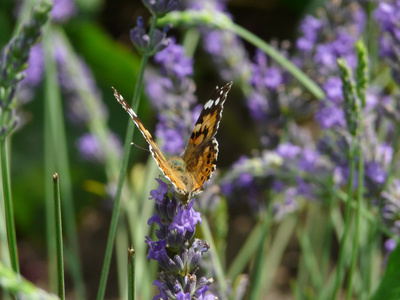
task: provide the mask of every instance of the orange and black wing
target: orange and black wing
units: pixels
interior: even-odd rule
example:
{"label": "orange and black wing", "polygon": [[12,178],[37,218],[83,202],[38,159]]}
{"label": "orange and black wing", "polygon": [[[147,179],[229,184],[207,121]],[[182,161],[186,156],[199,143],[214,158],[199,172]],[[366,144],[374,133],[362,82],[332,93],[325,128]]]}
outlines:
{"label": "orange and black wing", "polygon": [[183,155],[183,159],[186,164],[186,168],[193,178],[194,185],[192,188],[192,193],[193,195],[203,190],[203,184],[210,179],[216,168],[216,164],[218,153],[218,143],[214,137],[217,133],[222,116],[224,102],[226,101],[227,95],[231,88],[233,82],[229,82],[224,86],[220,88],[217,85],[210,98],[206,103],[195,125],[188,144]]}
{"label": "orange and black wing", "polygon": [[176,176],[173,172],[164,156],[158,147],[149,131],[146,129],[134,111],[117,90],[113,86],[114,95],[117,100],[122,106],[130,116],[148,143],[149,145],[149,149],[153,157],[157,163],[159,168],[168,180],[173,184],[175,189],[180,193],[185,193],[184,189],[185,185],[180,178]]}

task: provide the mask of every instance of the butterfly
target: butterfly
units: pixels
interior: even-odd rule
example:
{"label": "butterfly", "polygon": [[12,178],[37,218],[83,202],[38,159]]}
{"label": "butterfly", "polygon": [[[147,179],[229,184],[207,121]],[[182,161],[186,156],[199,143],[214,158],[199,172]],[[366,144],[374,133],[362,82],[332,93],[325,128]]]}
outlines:
{"label": "butterfly", "polygon": [[150,152],[164,175],[172,184],[175,190],[175,194],[182,203],[186,205],[193,196],[204,190],[203,186],[211,177],[216,168],[216,164],[218,153],[218,143],[215,137],[222,117],[223,107],[224,103],[233,83],[231,81],[222,87],[216,87],[210,98],[206,103],[195,125],[186,148],[181,156],[174,156],[167,160],[157,145],[149,131],[146,129],[134,111],[124,99],[120,93],[114,88],[114,95],[117,100],[128,113],[148,143]]}

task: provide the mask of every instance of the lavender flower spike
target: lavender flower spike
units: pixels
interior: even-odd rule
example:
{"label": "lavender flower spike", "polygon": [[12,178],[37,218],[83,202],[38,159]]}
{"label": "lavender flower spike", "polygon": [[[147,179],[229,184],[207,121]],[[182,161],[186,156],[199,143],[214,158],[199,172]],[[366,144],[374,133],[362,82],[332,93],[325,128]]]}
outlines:
{"label": "lavender flower spike", "polygon": [[214,280],[203,277],[197,279],[195,273],[199,267],[202,256],[209,248],[209,244],[198,239],[194,239],[194,234],[197,224],[201,222],[201,217],[199,212],[195,212],[193,208],[194,200],[186,207],[176,199],[172,192],[169,193],[167,185],[159,179],[155,179],[159,184],[158,190],[152,190],[150,200],[156,200],[154,205],[156,214],[149,219],[148,224],[150,225],[154,223],[160,227],[154,232],[159,240],[153,241],[150,237],[146,237],[146,242],[150,247],[147,258],[152,259],[157,261],[162,270],[158,275],[158,279],[153,284],[157,286],[159,290],[159,294],[152,299],[172,299],[202,299],[209,300],[217,298],[211,294],[206,294],[209,290],[209,286]]}

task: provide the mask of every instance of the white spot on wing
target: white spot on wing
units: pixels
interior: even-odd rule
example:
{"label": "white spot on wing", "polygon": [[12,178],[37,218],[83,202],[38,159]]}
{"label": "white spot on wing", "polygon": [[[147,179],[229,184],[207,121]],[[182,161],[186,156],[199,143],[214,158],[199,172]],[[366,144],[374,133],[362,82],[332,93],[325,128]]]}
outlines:
{"label": "white spot on wing", "polygon": [[214,102],[213,100],[210,100],[205,104],[204,109],[208,109],[212,107]]}

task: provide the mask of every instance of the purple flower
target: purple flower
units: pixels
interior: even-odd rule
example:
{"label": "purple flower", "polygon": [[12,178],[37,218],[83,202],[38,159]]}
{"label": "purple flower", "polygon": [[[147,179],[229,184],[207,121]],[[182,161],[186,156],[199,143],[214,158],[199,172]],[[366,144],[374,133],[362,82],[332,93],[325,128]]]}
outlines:
{"label": "purple flower", "polygon": [[281,156],[285,159],[292,159],[294,158],[301,153],[301,148],[298,146],[294,145],[290,143],[282,143],[284,144],[280,144],[276,150],[277,154]]}
{"label": "purple flower", "polygon": [[316,52],[314,58],[317,63],[321,64],[325,67],[329,69],[334,69],[336,66],[336,60],[338,57],[336,56],[334,46],[331,44],[321,44],[316,47]]}
{"label": "purple flower", "polygon": [[164,49],[169,45],[170,41],[167,37],[166,33],[169,28],[167,27],[162,31],[155,29],[152,38],[148,35],[144,27],[143,19],[139,16],[137,19],[137,24],[130,32],[130,37],[132,42],[140,53],[146,53],[150,56]]}
{"label": "purple flower", "polygon": [[151,238],[146,236],[146,241],[145,241],[150,247],[147,257],[148,261],[151,259],[158,261],[166,257],[168,257],[166,250],[167,243],[163,240],[161,240],[153,242]]}
{"label": "purple flower", "polygon": [[319,157],[319,153],[310,149],[306,148],[302,150],[302,153],[300,159],[298,163],[298,168],[303,171],[307,172],[311,172],[315,171],[317,162]]}
{"label": "purple flower", "polygon": [[185,146],[185,142],[183,138],[183,134],[182,130],[169,128],[166,128],[164,123],[160,122],[159,122],[156,127],[156,136],[161,139],[164,143],[162,149],[166,152],[171,155],[178,155],[181,153]]}
{"label": "purple flower", "polygon": [[397,246],[397,242],[393,239],[389,239],[385,241],[384,246],[384,247],[387,252],[387,253],[391,253],[396,247]]}
{"label": "purple flower", "polygon": [[342,87],[343,85],[342,80],[338,77],[331,77],[324,83],[323,88],[329,101],[331,101],[337,104],[339,104],[343,103],[343,92]]}
{"label": "purple flower", "polygon": [[253,118],[257,121],[261,121],[267,117],[269,110],[269,103],[265,96],[260,93],[256,92],[253,92],[250,97],[248,97],[247,103],[251,114]]}
{"label": "purple flower", "polygon": [[388,3],[383,2],[378,4],[378,6],[374,13],[374,15],[377,21],[381,24],[382,28],[386,31],[393,31],[396,21],[397,16],[396,15],[396,9],[394,4],[393,6]]}
{"label": "purple flower", "polygon": [[151,190],[150,192],[151,198],[150,196],[149,200],[155,199],[157,203],[162,203],[164,196],[168,191],[168,185],[164,182],[161,180],[156,178],[155,180],[159,183],[159,186],[157,190]]}
{"label": "purple flower", "polygon": [[[85,133],[76,143],[76,145],[82,157],[86,160],[93,162],[99,163],[104,161],[106,153],[104,149],[97,138],[97,137],[89,133]],[[121,143],[118,137],[114,134],[112,134],[109,139],[110,141],[110,148],[112,147],[115,151],[115,155],[121,156],[122,152],[122,148]]]}
{"label": "purple flower", "polygon": [[331,129],[337,127],[344,127],[346,126],[346,122],[344,112],[342,108],[336,106],[330,105],[324,104],[326,105],[321,105],[321,108],[316,112],[315,117],[316,121],[320,124],[323,129]]}
{"label": "purple flower", "polygon": [[30,87],[34,87],[40,83],[43,77],[44,65],[44,55],[43,51],[42,44],[37,44],[31,48],[29,55],[28,66],[26,70],[26,74],[25,78],[21,81],[21,84],[26,85]]}
{"label": "purple flower", "polygon": [[302,51],[307,52],[311,51],[314,47],[317,41],[318,36],[321,30],[323,25],[322,21],[310,15],[307,15],[303,20],[300,26],[301,31],[303,35],[302,37],[297,40],[296,45],[298,49]]}
{"label": "purple flower", "polygon": [[186,231],[193,232],[195,231],[195,227],[199,222],[201,225],[201,217],[199,212],[195,212],[193,209],[194,200],[192,200],[192,201],[188,206],[187,208],[178,207],[178,209],[177,213],[174,218],[173,222],[169,225],[168,229],[170,230],[174,230],[176,229],[179,233],[183,234]]}
{"label": "purple flower", "polygon": [[191,300],[191,296],[189,292],[185,294],[182,292],[178,292],[180,293],[176,294],[176,300]]}
{"label": "purple flower", "polygon": [[250,81],[253,86],[258,90],[263,88],[267,88],[273,90],[277,88],[283,82],[283,78],[281,72],[278,68],[274,67],[267,67],[267,59],[266,54],[258,50],[255,57],[255,62],[252,66],[253,71],[252,76]]}
{"label": "purple flower", "polygon": [[205,33],[205,40],[204,47],[207,52],[211,55],[220,55],[224,50],[224,46],[220,31],[218,30],[210,30]]}
{"label": "purple flower", "polygon": [[365,173],[366,171],[366,175],[373,183],[381,185],[385,182],[386,178],[386,171],[384,171],[380,164],[377,164],[379,163],[372,161],[374,162],[371,162],[367,163]]}
{"label": "purple flower", "polygon": [[51,11],[51,15],[53,20],[60,23],[66,21],[71,18],[71,17],[77,13],[77,9],[75,4],[73,0],[54,0],[53,3],[53,7]]}
{"label": "purple flower", "polygon": [[161,65],[161,66],[165,76],[172,76],[176,77],[180,80],[188,76],[193,75],[193,63],[192,59],[187,57],[184,52],[186,50],[180,45],[176,44],[175,40],[171,39],[170,45],[162,51],[156,54],[154,58],[155,62]]}

